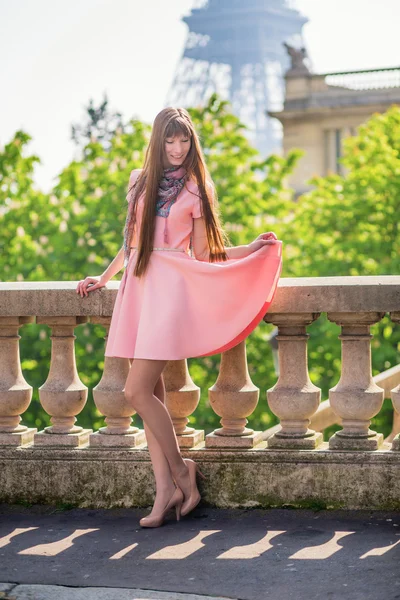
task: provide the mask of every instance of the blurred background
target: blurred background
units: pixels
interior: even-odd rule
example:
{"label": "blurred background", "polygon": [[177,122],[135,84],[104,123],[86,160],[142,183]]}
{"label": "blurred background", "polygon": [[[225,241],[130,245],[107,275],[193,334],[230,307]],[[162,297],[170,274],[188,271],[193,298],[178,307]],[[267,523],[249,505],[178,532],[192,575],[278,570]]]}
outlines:
{"label": "blurred background", "polygon": [[[70,124],[81,120],[90,97],[99,106],[106,92],[112,109],[127,117],[135,117],[150,123],[169,98],[186,104],[182,90],[189,80],[182,67],[185,48],[194,43],[193,37],[201,30],[214,37],[209,47],[200,45],[192,53],[202,64],[192,78],[199,83],[209,65],[222,69],[234,65],[236,75],[242,62],[255,66],[261,59],[273,73],[281,74],[289,64],[283,44],[292,40],[297,47],[305,45],[314,73],[320,73],[383,68],[399,65],[398,26],[400,19],[400,4],[395,0],[365,2],[361,0],[341,0],[321,2],[317,0],[275,1],[268,0],[241,2],[218,0],[212,1],[176,0],[172,3],[155,0],[140,2],[136,0],[79,0],[59,1],[0,0],[0,44],[1,52],[0,73],[2,85],[0,120],[0,143],[4,145],[17,129],[24,129],[34,138],[30,149],[41,157],[42,164],[35,169],[35,179],[44,191],[49,191],[58,173],[74,155],[74,145],[70,137]],[[270,100],[278,104],[282,99],[282,84]],[[214,76],[223,87],[223,77],[220,73]],[[196,13],[196,7],[203,7],[204,15]],[[232,12],[243,6],[237,18]],[[198,92],[186,100],[198,99]],[[248,24],[243,19],[243,12],[247,14]]]}
{"label": "blurred background", "polygon": [[[157,0],[83,0],[55,1],[0,0],[0,80],[2,84],[0,120],[0,277],[2,281],[76,280],[103,272],[122,244],[126,187],[131,169],[140,167],[154,117],[165,105],[187,106],[198,129],[211,173],[217,186],[225,226],[234,245],[247,243],[262,231],[273,229],[284,242],[284,276],[399,275],[400,257],[398,226],[400,187],[400,53],[397,39],[400,7],[397,0],[366,2],[362,0],[174,0],[173,4]],[[276,423],[265,402],[265,391],[275,383],[278,374],[272,327],[262,322],[247,342],[250,373],[262,396],[251,425],[263,429]],[[51,346],[48,326],[32,324],[21,329],[21,353],[24,376],[35,389],[33,402],[23,422],[39,427],[49,423],[37,400],[37,387],[46,380]],[[324,398],[340,376],[339,328],[322,317],[310,327],[309,355],[311,380],[322,389]],[[77,328],[76,352],[81,380],[91,389],[99,381],[104,363],[104,328],[87,323]],[[201,405],[190,421],[201,429],[212,430],[219,421],[208,406],[207,391],[217,378],[220,356],[190,360],[192,378],[202,389]],[[373,375],[399,362],[400,334],[386,317],[373,327]],[[103,420],[90,399],[78,421],[96,428]],[[392,419],[391,403],[387,401],[374,426],[387,435]]]}

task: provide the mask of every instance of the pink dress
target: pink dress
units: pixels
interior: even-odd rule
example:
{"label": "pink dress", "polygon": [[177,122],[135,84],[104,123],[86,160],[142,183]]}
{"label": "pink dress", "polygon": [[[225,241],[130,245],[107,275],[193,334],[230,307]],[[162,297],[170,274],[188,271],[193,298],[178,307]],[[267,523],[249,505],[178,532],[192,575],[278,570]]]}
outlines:
{"label": "pink dress", "polygon": [[[201,199],[196,195],[197,185],[189,180],[171,207],[168,219],[169,242],[167,247],[164,242],[165,217],[157,216],[153,248],[174,248],[179,250],[153,250],[145,277],[137,278],[133,274],[137,251],[132,249],[116,298],[104,356],[149,359],[177,360],[186,358],[207,356],[227,351],[242,341],[257,327],[271,304],[282,268],[281,242],[265,246],[245,257],[212,263],[197,260],[189,254],[190,238],[193,226],[193,219],[201,217]],[[143,194],[138,202],[137,231],[139,231],[144,198]],[[131,182],[139,175],[139,169],[131,173]],[[137,246],[137,240],[134,235],[130,246]]]}

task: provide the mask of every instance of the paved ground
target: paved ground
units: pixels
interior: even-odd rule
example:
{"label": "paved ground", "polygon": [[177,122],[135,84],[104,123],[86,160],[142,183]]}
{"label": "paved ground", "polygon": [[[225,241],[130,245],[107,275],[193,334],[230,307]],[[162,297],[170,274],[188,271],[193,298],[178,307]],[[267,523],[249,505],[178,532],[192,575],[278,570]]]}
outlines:
{"label": "paved ground", "polygon": [[0,584],[0,597],[4,600],[114,600],[227,600],[221,597],[177,593],[173,592],[161,592],[145,590],[135,590],[123,588],[96,588],[92,587],[78,588],[73,588],[64,586],[44,585],[37,584],[31,585],[24,584],[20,585]]}
{"label": "paved ground", "polygon": [[400,600],[400,513],[286,510],[216,510],[199,508],[179,523],[170,519],[159,529],[141,529],[137,520],[149,511],[123,509],[107,510],[61,509],[34,506],[29,508],[18,506],[0,505],[0,582],[0,597],[21,600],[199,600],[212,596],[213,600],[231,598],[245,600],[326,600]]}

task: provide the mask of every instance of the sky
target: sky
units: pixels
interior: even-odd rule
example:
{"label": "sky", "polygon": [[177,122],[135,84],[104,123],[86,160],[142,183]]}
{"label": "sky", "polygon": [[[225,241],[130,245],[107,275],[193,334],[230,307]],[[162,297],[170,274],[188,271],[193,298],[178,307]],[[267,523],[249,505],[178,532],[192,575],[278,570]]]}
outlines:
{"label": "sky", "polygon": [[[107,92],[110,109],[120,111],[126,120],[134,117],[151,123],[158,111],[162,109],[185,43],[188,28],[180,20],[195,5],[193,0],[0,0],[0,148],[7,144],[18,129],[23,129],[33,137],[27,150],[41,157],[42,165],[35,167],[35,184],[47,193],[55,183],[57,175],[77,154],[76,147],[70,139],[72,123],[81,122],[91,97],[97,106]],[[329,72],[399,66],[398,25],[400,21],[400,0],[293,0],[292,4],[309,19],[303,30],[305,44],[315,72]]]}

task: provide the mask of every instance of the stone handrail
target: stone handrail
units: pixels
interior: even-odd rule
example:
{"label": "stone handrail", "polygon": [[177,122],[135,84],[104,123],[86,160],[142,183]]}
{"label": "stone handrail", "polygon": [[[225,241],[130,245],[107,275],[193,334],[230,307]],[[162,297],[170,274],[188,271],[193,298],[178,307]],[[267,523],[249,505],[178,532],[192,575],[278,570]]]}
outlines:
{"label": "stone handrail", "polygon": [[[272,304],[269,313],[358,312],[391,312],[400,310],[400,276],[381,275],[383,276],[356,276],[281,278]],[[90,293],[88,297],[82,299],[75,291],[77,282],[48,281],[50,282],[0,282],[0,317],[41,316],[75,316],[95,316],[110,317],[119,285],[119,281],[109,281],[106,287]]]}
{"label": "stone handrail", "polygon": [[[370,421],[381,409],[384,397],[391,397],[396,410],[400,411],[399,366],[373,377],[371,371],[370,326],[379,322],[387,312],[394,323],[400,323],[400,276],[370,277],[281,278],[276,294],[264,321],[278,326],[279,379],[266,394],[269,406],[281,423],[271,431],[254,431],[246,425],[257,405],[260,393],[249,377],[245,342],[222,354],[218,378],[209,391],[210,406],[221,418],[221,427],[208,434],[188,426],[189,418],[195,411],[200,397],[200,389],[191,378],[186,360],[170,361],[164,371],[168,406],[182,450],[225,453],[231,461],[253,450],[280,461],[283,456],[290,462],[297,452],[317,465],[324,455],[329,463],[334,452],[359,453],[366,462],[368,455],[400,457],[400,436],[394,437],[392,444],[384,443],[382,433],[370,431]],[[93,391],[94,403],[107,424],[98,431],[85,430],[75,422],[87,399],[87,388],[80,380],[75,361],[74,328],[86,322],[101,324],[108,330],[119,282],[115,281],[82,299],[76,292],[76,282],[0,282],[0,445],[6,456],[17,458],[21,454],[10,454],[12,448],[23,450],[43,459],[47,446],[62,451],[98,452],[103,448],[137,451],[138,460],[143,461],[141,452],[146,449],[145,432],[132,425],[133,411],[124,398],[124,385],[130,366],[130,360],[106,357],[102,378]],[[35,321],[52,327],[52,351],[48,379],[39,389],[40,402],[51,418],[51,425],[42,431],[25,427],[20,421],[32,398],[32,387],[23,379],[19,354],[19,327]],[[342,365],[340,380],[329,392],[329,405],[320,402],[321,391],[309,379],[307,356],[307,326],[317,320],[322,312],[327,313],[327,318],[341,327]],[[319,430],[327,424],[317,420],[333,411],[343,427],[325,443]],[[388,459],[393,470],[400,461]],[[359,459],[345,458],[358,465],[362,464]],[[386,476],[393,482],[393,472],[389,469]]]}
{"label": "stone handrail", "polygon": [[[282,278],[273,302],[264,320],[278,326],[280,376],[277,383],[267,394],[270,408],[280,419],[281,428],[272,436],[246,429],[247,418],[255,410],[260,392],[251,382],[247,369],[245,343],[222,355],[219,377],[209,392],[212,407],[221,418],[222,427],[206,437],[206,447],[253,447],[268,437],[268,447],[316,448],[321,442],[321,434],[308,429],[311,420],[317,420],[323,409],[327,415],[327,408],[320,403],[320,390],[311,383],[308,375],[306,326],[316,320],[322,311],[327,312],[328,318],[342,326],[343,369],[340,381],[330,392],[330,411],[337,414],[336,421],[344,419],[344,429],[330,440],[330,447],[377,449],[382,444],[382,435],[369,432],[369,420],[380,411],[385,391],[378,384],[387,381],[385,392],[398,384],[397,367],[391,372],[393,376],[371,377],[370,340],[369,327],[389,312],[395,322],[400,318],[400,276],[364,277]],[[76,292],[76,282],[26,282],[0,283],[0,322],[3,340],[1,355],[3,379],[1,384],[0,421],[1,443],[11,438],[23,443],[49,443],[46,433],[52,433],[51,444],[55,443],[57,434],[59,443],[86,444],[90,438],[92,444],[105,443],[106,438],[81,429],[74,421],[86,402],[87,390],[80,380],[75,363],[73,331],[76,325],[89,321],[103,324],[108,329],[119,282],[115,281],[82,299]],[[52,425],[43,432],[28,431],[19,424],[21,415],[28,406],[32,391],[23,379],[19,363],[18,330],[22,324],[34,321],[52,326],[52,357],[48,379],[40,389],[40,397],[43,407],[51,416]],[[94,390],[94,397],[97,407],[106,417],[107,426],[99,432],[122,436],[121,442],[135,445],[144,443],[144,433],[131,426],[131,415],[123,394],[124,383],[129,367],[129,360],[106,358],[102,380]],[[170,361],[165,372],[169,409],[183,446],[192,447],[204,441],[204,432],[197,432],[187,426],[188,418],[196,408],[200,391],[190,378],[185,361]],[[398,392],[395,387],[392,400],[397,401]]]}

